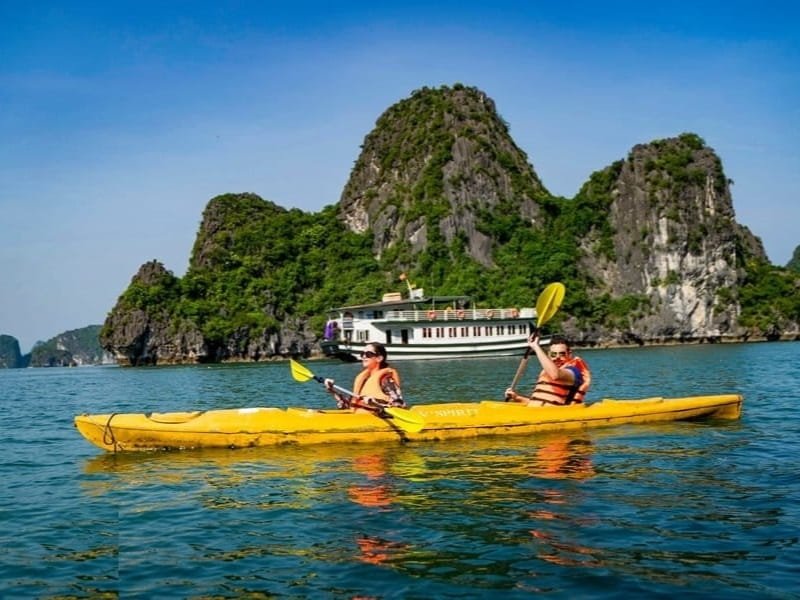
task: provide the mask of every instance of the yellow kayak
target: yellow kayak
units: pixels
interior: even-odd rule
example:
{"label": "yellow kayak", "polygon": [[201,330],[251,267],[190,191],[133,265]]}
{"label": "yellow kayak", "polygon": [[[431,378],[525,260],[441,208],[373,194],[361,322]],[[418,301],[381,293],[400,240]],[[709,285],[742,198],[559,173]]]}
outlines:
{"label": "yellow kayak", "polygon": [[590,405],[573,405],[561,407],[530,407],[498,401],[429,404],[416,406],[408,410],[399,409],[383,416],[370,412],[352,412],[347,410],[285,409],[262,407],[169,413],[80,415],[75,418],[75,425],[83,436],[98,447],[110,451],[131,451],[219,447],[235,448],[291,444],[315,444],[337,442],[429,441],[490,435],[503,435],[572,430],[623,424],[660,422],[705,418],[736,419],[740,417],[743,399],[740,394],[674,398],[651,398],[636,400],[605,399]]}

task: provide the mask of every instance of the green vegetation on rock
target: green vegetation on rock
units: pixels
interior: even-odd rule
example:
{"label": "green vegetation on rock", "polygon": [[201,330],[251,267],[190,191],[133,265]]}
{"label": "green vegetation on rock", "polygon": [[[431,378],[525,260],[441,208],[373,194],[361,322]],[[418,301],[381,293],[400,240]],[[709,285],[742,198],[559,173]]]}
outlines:
{"label": "green vegetation on rock", "polygon": [[751,260],[746,266],[746,277],[740,289],[740,299],[742,307],[740,323],[758,333],[774,335],[785,329],[792,323],[800,323],[800,277],[796,271],[773,266],[766,262]]}

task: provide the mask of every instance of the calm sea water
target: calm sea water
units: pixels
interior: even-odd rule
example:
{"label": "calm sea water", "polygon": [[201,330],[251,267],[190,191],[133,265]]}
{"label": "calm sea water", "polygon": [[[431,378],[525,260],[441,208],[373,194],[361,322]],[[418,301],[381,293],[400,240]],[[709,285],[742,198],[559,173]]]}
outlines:
{"label": "calm sea water", "polygon": [[[37,369],[0,371],[0,475],[4,484],[0,490],[0,598],[494,598],[528,598],[537,593],[554,598],[658,597],[797,598],[800,587],[800,419],[800,343],[786,343],[583,351],[597,381],[590,396],[627,398],[736,392],[746,395],[741,421],[624,426],[568,435],[555,434],[405,445],[361,445],[108,455],[85,441],[71,425],[77,413],[165,411],[250,406],[331,406],[318,384],[293,382],[287,363],[205,367]],[[518,361],[512,359],[400,363],[406,396],[414,402],[498,398],[513,377]],[[316,372],[349,385],[357,367],[331,362],[306,363]]]}

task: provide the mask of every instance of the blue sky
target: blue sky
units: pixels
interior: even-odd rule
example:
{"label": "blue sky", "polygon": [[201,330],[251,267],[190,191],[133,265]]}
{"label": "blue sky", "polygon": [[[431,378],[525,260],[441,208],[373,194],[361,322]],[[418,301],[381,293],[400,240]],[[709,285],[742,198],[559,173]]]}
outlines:
{"label": "blue sky", "polygon": [[184,274],[203,208],[213,196],[228,192],[253,192],[280,205],[314,211],[337,202],[364,139],[384,110],[420,87],[459,83],[478,87],[494,99],[513,136],[550,192],[571,198],[592,172],[626,156],[633,145],[690,131],[699,134],[718,153],[730,180],[737,219],[762,239],[772,263],[784,265],[800,241],[800,48],[796,31],[799,11],[792,2],[675,2],[649,6],[640,2],[303,2],[206,1],[188,2],[0,2],[0,333],[16,336],[24,350],[65,330],[101,323],[142,263],[157,258],[178,276]]}

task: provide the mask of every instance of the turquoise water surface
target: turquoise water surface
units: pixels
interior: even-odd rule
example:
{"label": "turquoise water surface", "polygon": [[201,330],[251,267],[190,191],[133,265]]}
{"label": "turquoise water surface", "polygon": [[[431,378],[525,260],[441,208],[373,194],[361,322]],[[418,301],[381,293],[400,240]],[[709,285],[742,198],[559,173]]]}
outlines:
{"label": "turquoise water surface", "polygon": [[[71,422],[78,413],[141,412],[260,406],[330,407],[331,401],[318,384],[292,381],[287,363],[197,367],[38,369],[0,371],[1,457],[0,598],[527,598],[537,594],[557,598],[675,597],[798,598],[800,575],[800,431],[797,408],[800,397],[800,343],[780,343],[582,351],[596,380],[589,399],[739,393],[746,396],[742,420],[626,426],[573,433],[447,441],[435,443],[262,448],[241,450],[107,454],[82,439]],[[500,398],[516,371],[518,359],[399,363],[406,397],[413,403]],[[349,388],[357,366],[320,361],[306,364]]]}

